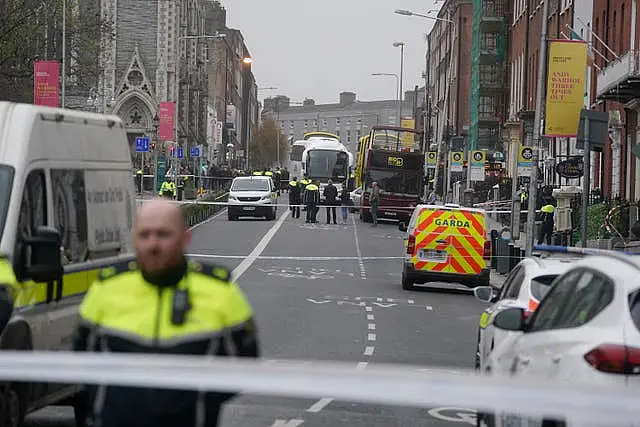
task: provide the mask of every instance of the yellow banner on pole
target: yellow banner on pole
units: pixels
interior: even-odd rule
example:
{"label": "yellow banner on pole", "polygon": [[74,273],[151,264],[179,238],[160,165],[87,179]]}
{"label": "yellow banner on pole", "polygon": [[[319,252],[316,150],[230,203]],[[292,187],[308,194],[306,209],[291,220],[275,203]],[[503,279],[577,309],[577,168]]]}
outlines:
{"label": "yellow banner on pole", "polygon": [[[403,148],[414,148],[414,142],[415,134],[407,132],[402,132],[400,139],[401,139],[401,144]],[[407,129],[415,129],[415,120],[411,119],[403,119],[401,122],[401,127]]]}
{"label": "yellow banner on pole", "polygon": [[545,110],[545,137],[573,137],[577,136],[580,119],[580,113],[584,105],[584,100],[587,60],[587,43],[580,40],[554,40],[549,43],[549,54],[546,103]]}

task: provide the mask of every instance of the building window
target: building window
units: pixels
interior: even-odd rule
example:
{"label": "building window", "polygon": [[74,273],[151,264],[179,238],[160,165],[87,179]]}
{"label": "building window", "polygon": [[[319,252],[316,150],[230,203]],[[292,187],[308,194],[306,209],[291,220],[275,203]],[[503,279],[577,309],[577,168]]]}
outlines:
{"label": "building window", "polygon": [[498,133],[498,129],[496,128],[492,128],[480,127],[478,131],[479,135],[479,138],[488,139],[492,138],[497,137]]}
{"label": "building window", "polygon": [[290,129],[294,129],[295,125],[294,126],[294,121],[291,121],[290,124]]}
{"label": "building window", "polygon": [[478,111],[480,119],[490,119],[495,118],[496,108],[495,102],[495,98],[491,96],[479,96],[479,102]]}
{"label": "building window", "polygon": [[336,119],[336,124],[339,125],[340,125],[340,119],[338,116]]}
{"label": "building window", "polygon": [[339,137],[340,137],[340,130],[338,129],[335,130],[335,135]]}
{"label": "building window", "polygon": [[481,36],[481,50],[494,52],[497,51],[497,45],[498,33],[484,32]]}
{"label": "building window", "polygon": [[499,65],[491,64],[481,64],[479,69],[480,79],[480,83],[484,85],[495,85],[499,83],[500,71]]}
{"label": "building window", "polygon": [[359,141],[361,137],[361,133],[362,133],[360,129],[359,128],[356,132],[356,136]]}
{"label": "building window", "polygon": [[304,128],[307,129],[308,127],[308,122],[306,119],[304,122]]}

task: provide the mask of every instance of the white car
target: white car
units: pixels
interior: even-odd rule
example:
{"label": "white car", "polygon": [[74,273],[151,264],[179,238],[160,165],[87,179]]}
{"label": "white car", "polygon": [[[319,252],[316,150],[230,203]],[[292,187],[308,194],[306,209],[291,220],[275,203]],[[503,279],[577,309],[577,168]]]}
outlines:
{"label": "white car", "polygon": [[352,211],[350,212],[358,212],[360,209],[362,194],[362,187],[357,187],[354,191],[350,192],[350,196],[352,203],[353,201],[353,206],[350,210]]}
{"label": "white car", "polygon": [[482,314],[479,321],[478,336],[475,360],[475,368],[484,373],[487,358],[493,349],[503,341],[506,337],[516,333],[497,329],[493,326],[492,321],[496,314],[505,308],[518,307],[525,309],[525,315],[529,315],[534,312],[540,301],[546,294],[553,280],[568,269],[574,259],[564,258],[549,258],[531,257],[523,260],[512,270],[506,278],[500,290],[487,286],[475,287],[474,292],[477,299],[491,304]]}
{"label": "white car", "polygon": [[[640,281],[640,259],[619,254],[589,256],[572,264],[569,270],[557,278],[535,312],[528,319],[522,307],[513,307],[502,310],[492,320],[496,328],[517,333],[489,355],[487,364],[493,374],[520,376],[525,386],[528,377],[536,377],[551,380],[567,380],[590,387],[603,385],[636,390],[640,383]],[[483,420],[485,425],[556,425],[569,426],[604,425],[593,420],[581,418],[559,421],[522,419],[522,415],[501,413],[495,418]],[[638,425],[638,420],[623,425]],[[617,424],[610,422],[607,427]]]}
{"label": "white car", "polygon": [[275,219],[277,211],[277,189],[271,177],[265,176],[249,176],[245,177],[236,177],[232,182],[228,196],[228,219],[232,221],[242,217],[250,216],[253,217],[264,217],[269,220]]}

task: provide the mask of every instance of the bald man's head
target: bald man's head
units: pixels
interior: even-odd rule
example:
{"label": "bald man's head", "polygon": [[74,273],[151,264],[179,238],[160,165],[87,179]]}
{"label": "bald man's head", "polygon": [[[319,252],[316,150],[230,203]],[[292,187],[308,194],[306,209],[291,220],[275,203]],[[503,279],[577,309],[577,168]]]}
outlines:
{"label": "bald man's head", "polygon": [[188,229],[182,210],[178,205],[165,200],[154,200],[143,204],[138,210],[134,226],[134,241],[139,265],[143,271],[156,275],[183,262],[186,249],[190,243],[191,233]]}

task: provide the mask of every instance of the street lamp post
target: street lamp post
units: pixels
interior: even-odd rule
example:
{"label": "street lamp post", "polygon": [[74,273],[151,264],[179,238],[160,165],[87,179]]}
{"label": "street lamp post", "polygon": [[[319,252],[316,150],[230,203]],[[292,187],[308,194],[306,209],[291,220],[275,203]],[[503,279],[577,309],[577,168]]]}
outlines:
{"label": "street lamp post", "polygon": [[[398,9],[393,12],[403,16],[414,16],[432,20],[446,22],[452,25],[455,25],[455,20],[430,16],[403,9]],[[450,112],[449,105],[449,92],[451,84],[448,78],[445,91],[446,121],[447,133],[449,126],[449,116]],[[438,147],[436,159],[436,167],[433,180],[434,180],[434,190],[438,181],[440,160],[442,148],[442,144],[438,142]],[[448,75],[451,75],[453,64],[453,54],[451,54],[448,69]],[[450,40],[450,48],[453,50],[454,34],[452,29]],[[447,181],[443,196],[446,201],[446,193],[448,190],[448,183]],[[447,165],[448,157],[445,161],[445,166]],[[449,175],[445,171],[445,176]],[[447,151],[447,158],[448,156],[448,149]],[[425,92],[427,89],[425,86]]]}
{"label": "street lamp post", "polygon": [[400,75],[399,80],[399,92],[398,96],[399,102],[398,101],[399,107],[398,120],[399,126],[402,126],[402,104],[404,99],[403,88],[403,77],[404,55],[404,50],[405,42],[394,42],[392,47],[401,47]]}
{"label": "street lamp post", "polygon": [[392,73],[372,73],[371,76],[384,76],[395,77],[396,81],[396,101],[399,115],[401,113],[401,109],[400,92],[399,94],[401,82],[399,75],[398,77],[398,74]]}

